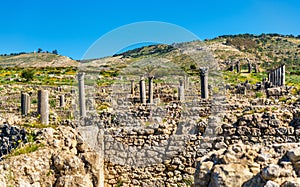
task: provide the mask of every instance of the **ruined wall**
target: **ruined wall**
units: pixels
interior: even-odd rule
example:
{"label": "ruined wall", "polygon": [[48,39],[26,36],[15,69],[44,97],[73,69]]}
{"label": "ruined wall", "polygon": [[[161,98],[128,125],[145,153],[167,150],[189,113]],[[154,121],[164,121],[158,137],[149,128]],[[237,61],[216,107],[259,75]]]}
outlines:
{"label": "ruined wall", "polygon": [[1,157],[6,155],[10,153],[14,148],[18,147],[21,142],[26,143],[27,141],[26,132],[25,130],[15,126],[11,126],[7,124],[0,124],[0,159],[1,161]]}
{"label": "ruined wall", "polygon": [[[258,155],[259,151],[254,148],[263,149],[262,147],[270,146],[283,143],[297,143],[300,137],[300,133],[299,111],[295,109],[285,110],[275,110],[273,105],[261,107],[254,107],[244,106],[241,108],[235,105],[229,105],[227,109],[231,111],[242,110],[240,116],[236,116],[237,113],[225,113],[222,124],[217,136],[210,139],[207,137],[203,137],[203,132],[207,125],[207,120],[200,121],[196,124],[190,124],[196,127],[192,130],[187,127],[182,127],[191,130],[187,134],[177,132],[184,130],[175,120],[170,118],[167,125],[150,125],[146,128],[107,128],[105,139],[105,182],[106,186],[114,186],[118,185],[129,186],[171,186],[175,185],[184,186],[189,186],[197,182],[203,186],[208,186],[210,181],[214,181],[210,177],[218,177],[209,174],[215,169],[218,169],[218,164],[225,164],[225,170],[236,170],[245,168],[249,174],[249,177],[242,176],[237,172],[231,174],[240,178],[239,181],[242,185],[242,181],[250,183],[253,177],[261,172],[263,167],[267,166],[266,162],[260,166],[253,166],[252,170],[245,164],[239,164],[232,166],[230,159],[225,162],[221,161],[214,163],[213,152],[220,154],[225,154],[224,151],[236,144],[252,148],[257,152],[253,157],[252,161],[254,165],[255,159],[259,159]],[[204,157],[211,161],[203,164],[204,166],[199,165],[199,160],[203,161]],[[231,157],[237,160],[242,159],[241,155]],[[205,107],[197,109],[209,113]],[[277,157],[283,157],[285,152],[281,152]],[[265,184],[268,180],[262,179],[261,182]],[[204,171],[204,167],[208,167],[206,173]],[[210,185],[214,186],[217,184],[212,182]],[[244,154],[249,154],[245,149]],[[219,149],[224,153],[218,153]]]}

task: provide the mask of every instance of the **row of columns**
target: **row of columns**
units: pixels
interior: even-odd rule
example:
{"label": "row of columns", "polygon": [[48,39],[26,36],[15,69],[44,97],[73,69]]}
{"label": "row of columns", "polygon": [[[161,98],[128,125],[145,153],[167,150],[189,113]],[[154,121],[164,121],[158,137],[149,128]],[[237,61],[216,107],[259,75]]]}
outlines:
{"label": "row of columns", "polygon": [[279,67],[273,70],[268,73],[268,79],[271,84],[275,86],[284,86],[285,84],[285,66],[284,64]]}
{"label": "row of columns", "polygon": [[[49,124],[49,92],[46,90],[38,90],[38,92],[37,96],[38,100],[37,113],[39,116],[40,123],[47,125]],[[31,102],[30,95],[27,93],[21,93],[21,113],[23,116],[27,116],[30,112],[31,106]],[[65,99],[64,95],[60,95],[60,102],[59,100],[60,105],[58,106],[62,107],[65,107]]]}
{"label": "row of columns", "polygon": [[[140,87],[140,102],[144,104],[146,104],[147,103],[146,92],[146,86],[144,76],[141,76],[140,79],[140,83],[139,81]],[[154,77],[153,76],[149,76],[151,77],[148,77],[148,103],[153,104],[151,103],[153,103],[153,81]],[[131,93],[134,94],[134,81],[131,81]]]}
{"label": "row of columns", "polygon": [[[208,68],[200,68],[200,72],[201,90],[201,98],[206,99],[208,99],[209,95],[208,86]],[[180,101],[184,101],[185,97],[184,91],[187,87],[187,83],[188,79],[186,76],[184,82],[181,80],[179,81],[178,94],[178,100]],[[144,104],[147,102],[146,97],[145,81],[143,76],[141,76],[140,81],[140,102]],[[153,77],[149,77],[148,80],[149,80],[148,99],[148,103],[152,103],[153,101]],[[131,94],[135,95],[134,94],[134,82],[135,81],[131,80]],[[184,83],[185,81],[185,85]]]}
{"label": "row of columns", "polygon": [[[78,76],[79,94],[79,100],[80,116],[82,117],[86,117],[86,109],[84,85],[84,73],[78,73],[77,78]],[[201,98],[206,99],[208,99],[209,92],[208,91],[208,68],[200,68],[201,91]],[[140,89],[140,101],[141,103],[145,104],[147,103],[146,92],[146,87],[145,80],[144,76],[141,76],[139,83]],[[178,88],[178,99],[183,102],[185,98],[184,89],[187,89],[187,85],[186,82],[188,81],[188,77],[185,77],[184,84],[182,80],[180,80],[180,84]],[[148,103],[153,103],[153,81],[154,77],[150,76],[149,78],[148,76]],[[130,80],[131,84],[130,89],[131,87],[131,92],[130,92],[133,96],[135,93],[134,84],[134,80]]]}
{"label": "row of columns", "polygon": [[[200,68],[200,72],[201,90],[201,98],[206,99],[208,99],[209,95],[208,86],[208,68]],[[146,96],[146,89],[145,80],[143,76],[141,76],[139,84],[140,84],[140,102],[144,104],[146,104],[147,101]],[[185,88],[187,88],[186,84],[183,83],[188,81],[188,79],[186,76],[184,82],[181,80],[179,81],[178,94],[178,99],[179,101],[183,101],[185,100],[185,96],[184,92]],[[148,99],[148,103],[153,103],[153,77],[149,77],[148,80],[149,80]],[[134,94],[134,82],[135,81],[131,80],[131,94],[135,95]]]}
{"label": "row of columns", "polygon": [[[241,72],[241,65],[239,61],[235,62],[237,63],[231,63],[231,71],[235,71],[233,70],[236,69],[238,74],[239,73]],[[251,73],[253,68],[253,64],[251,63],[249,59],[247,59],[248,73]],[[258,68],[257,64],[254,64],[254,69],[256,74],[258,72]]]}

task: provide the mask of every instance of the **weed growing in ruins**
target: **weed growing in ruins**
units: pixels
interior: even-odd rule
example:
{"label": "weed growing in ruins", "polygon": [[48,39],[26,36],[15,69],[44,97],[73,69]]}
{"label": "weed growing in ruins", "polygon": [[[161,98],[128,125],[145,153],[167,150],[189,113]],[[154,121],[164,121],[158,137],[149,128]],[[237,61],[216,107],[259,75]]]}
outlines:
{"label": "weed growing in ruins", "polygon": [[190,179],[183,178],[182,181],[188,186],[192,186],[193,182],[193,181],[194,180]]}
{"label": "weed growing in ruins", "polygon": [[24,146],[25,147],[20,147],[13,150],[12,151],[9,155],[6,156],[7,158],[20,155],[23,154],[27,154],[35,151],[42,147],[44,147],[44,145],[42,144],[38,144],[30,143]]}
{"label": "weed growing in ruins", "polygon": [[256,98],[261,98],[263,95],[263,93],[261,92],[256,92],[255,95]]}
{"label": "weed growing in ruins", "polygon": [[116,185],[116,187],[119,187],[123,186],[123,182],[120,180],[119,179]]}
{"label": "weed growing in ruins", "polygon": [[[56,126],[54,125],[47,125],[37,122],[34,122],[30,123],[25,123],[21,126],[32,128],[54,128],[55,130]],[[39,117],[40,116],[36,117],[39,118]]]}
{"label": "weed growing in ruins", "polygon": [[52,101],[51,99],[49,103],[51,108],[55,108],[56,107],[56,103],[55,99],[52,99]]}

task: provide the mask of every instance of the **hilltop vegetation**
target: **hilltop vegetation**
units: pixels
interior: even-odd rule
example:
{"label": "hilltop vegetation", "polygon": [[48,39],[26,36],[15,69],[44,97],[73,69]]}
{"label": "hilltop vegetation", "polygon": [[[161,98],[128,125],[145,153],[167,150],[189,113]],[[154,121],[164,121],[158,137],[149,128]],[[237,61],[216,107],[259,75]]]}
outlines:
{"label": "hilltop vegetation", "polygon": [[5,55],[0,56],[0,66],[3,67],[18,67],[20,68],[33,67],[74,67],[78,66],[78,62],[67,57],[56,54],[50,53],[17,53],[19,54]]}
{"label": "hilltop vegetation", "polygon": [[[297,85],[300,80],[297,75],[300,75],[299,63],[300,64],[299,56],[300,52],[300,37],[298,36],[274,34],[262,34],[260,35],[244,34],[238,35],[227,35],[221,36],[211,39],[206,39],[203,44],[213,55],[219,66],[224,72],[229,68],[231,62],[235,63],[237,61],[241,61],[242,74],[225,73],[225,79],[232,82],[228,83],[237,83],[248,79],[253,83],[258,82],[267,77],[267,71],[279,66],[281,64],[286,64],[286,70],[287,74],[286,78],[288,85]],[[146,57],[151,57],[168,59],[173,63],[179,65],[187,74],[196,74],[198,69],[195,65],[192,58],[185,54],[181,54],[179,48],[177,47],[186,43],[180,43],[182,44],[166,45],[161,44],[142,47],[119,54],[113,56],[100,59],[86,60],[82,68],[86,70],[89,69],[92,71],[100,71],[100,75],[105,75],[104,78],[109,80],[109,75],[113,77],[118,76],[118,71],[123,68]],[[258,66],[258,73],[246,74],[243,73],[247,67],[247,62],[244,58],[248,58],[252,62],[253,66]],[[193,45],[199,41],[193,41],[192,42],[188,42],[185,44]],[[101,82],[105,82],[105,80],[101,80]]]}
{"label": "hilltop vegetation", "polygon": [[[252,82],[258,81],[267,76],[266,72],[278,66],[283,63],[286,64],[286,68],[287,74],[286,79],[288,84],[295,85],[300,81],[298,77],[300,74],[299,64],[300,64],[299,56],[300,52],[300,36],[273,34],[263,34],[259,35],[246,34],[228,35],[221,36],[211,39],[206,39],[202,44],[212,53],[220,68],[225,72],[229,67],[231,62],[241,61],[241,68],[247,68],[247,61],[242,59],[247,58],[254,64],[258,66],[259,73],[253,74],[238,74],[225,73],[225,80],[235,81],[229,83],[236,83],[248,79]],[[146,57],[153,57],[166,59],[179,66],[187,73],[191,75],[198,74],[196,65],[191,57],[185,54],[181,54],[178,48],[183,45],[193,45],[199,41],[193,41],[184,43],[169,45],[160,44],[156,45],[152,45],[131,50],[109,57],[98,59],[89,59],[81,61],[80,69],[84,69],[96,73],[103,78],[97,83],[102,84],[108,84],[112,83],[113,79],[119,75],[120,70]],[[46,53],[42,52],[36,53],[22,53],[0,56],[0,66],[6,68],[21,69],[17,74],[21,75],[23,68],[37,67],[49,69],[50,72],[59,67],[78,67],[79,63],[67,57],[57,55],[57,50],[56,53]],[[8,79],[9,77],[4,69],[0,75],[3,84],[3,78]],[[34,75],[40,75],[37,71]],[[57,71],[59,73],[65,74],[63,72]],[[52,73],[44,73],[50,75]],[[36,76],[32,80],[36,80]],[[69,81],[61,81],[62,83]],[[75,74],[75,71],[70,74]],[[48,80],[47,83],[52,82]]]}

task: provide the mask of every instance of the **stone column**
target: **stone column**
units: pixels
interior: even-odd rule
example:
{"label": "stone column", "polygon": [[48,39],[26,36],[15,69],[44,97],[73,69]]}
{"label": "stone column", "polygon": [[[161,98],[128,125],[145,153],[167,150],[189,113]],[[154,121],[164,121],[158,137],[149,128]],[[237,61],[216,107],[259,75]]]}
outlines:
{"label": "stone column", "polygon": [[90,111],[96,110],[95,109],[95,100],[91,98],[88,98],[86,101],[87,110]]}
{"label": "stone column", "polygon": [[231,66],[230,70],[233,72],[235,68],[234,67],[234,62],[230,61],[232,62],[230,62]]}
{"label": "stone column", "polygon": [[252,69],[252,65],[251,62],[248,62],[248,73],[251,73]]}
{"label": "stone column", "polygon": [[274,83],[277,87],[278,85],[278,73],[277,69],[274,70],[275,74],[275,78]]}
{"label": "stone column", "polygon": [[61,95],[59,96],[60,100],[60,107],[65,107],[65,95]]}
{"label": "stone column", "polygon": [[30,96],[26,93],[21,93],[21,114],[24,115],[28,115],[28,114],[30,110],[31,103],[30,102]]}
{"label": "stone column", "polygon": [[274,74],[273,72],[274,75],[274,78],[273,83],[276,87],[277,86],[276,79],[277,81],[277,76],[276,69],[273,70]]}
{"label": "stone column", "polygon": [[80,117],[86,117],[86,105],[85,96],[84,81],[84,77],[85,73],[82,72],[77,74],[78,78],[79,94],[79,103],[80,113]]}
{"label": "stone column", "polygon": [[280,75],[281,73],[279,68],[276,68],[275,70],[277,79],[276,80],[276,85],[279,86],[280,86],[280,79],[281,81]]}
{"label": "stone column", "polygon": [[146,104],[146,94],[145,81],[143,76],[141,76],[140,81],[140,102],[144,104]]}
{"label": "stone column", "polygon": [[273,69],[271,72],[271,82],[273,86],[275,82],[275,73]]}
{"label": "stone column", "polygon": [[40,116],[40,123],[45,124],[43,125],[48,125],[49,123],[49,94],[47,90],[39,90],[38,93],[38,113]]}
{"label": "stone column", "polygon": [[258,64],[255,64],[254,67],[254,72],[257,73],[259,72]]}
{"label": "stone column", "polygon": [[180,101],[184,101],[185,99],[184,89],[184,85],[182,80],[179,80],[180,84],[178,88],[178,100]]}
{"label": "stone column", "polygon": [[277,84],[279,86],[281,86],[281,79],[282,75],[281,71],[281,67],[278,67],[280,68],[276,68],[278,69],[276,70],[278,75]]}
{"label": "stone column", "polygon": [[282,74],[281,79],[281,86],[285,86],[285,66],[283,63],[281,66],[281,76]]}
{"label": "stone column", "polygon": [[134,80],[130,80],[131,84],[131,95],[134,96],[135,95],[134,84]]}
{"label": "stone column", "polygon": [[201,89],[201,98],[208,99],[209,95],[207,94],[209,93],[208,90],[208,68],[200,68],[200,73]]}
{"label": "stone column", "polygon": [[153,102],[153,78],[155,77],[151,76],[149,77],[148,78],[149,83],[147,84],[149,84],[148,91],[148,101],[151,105]]}
{"label": "stone column", "polygon": [[238,73],[240,73],[240,62],[238,60],[236,64],[237,72]]}
{"label": "stone column", "polygon": [[71,94],[75,94],[76,92],[76,91],[73,87],[71,90]]}
{"label": "stone column", "polygon": [[186,75],[185,74],[184,81],[184,89],[189,89],[189,77]]}

